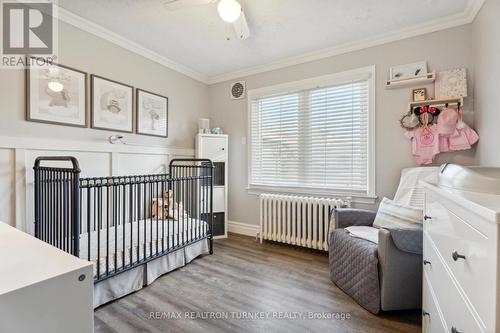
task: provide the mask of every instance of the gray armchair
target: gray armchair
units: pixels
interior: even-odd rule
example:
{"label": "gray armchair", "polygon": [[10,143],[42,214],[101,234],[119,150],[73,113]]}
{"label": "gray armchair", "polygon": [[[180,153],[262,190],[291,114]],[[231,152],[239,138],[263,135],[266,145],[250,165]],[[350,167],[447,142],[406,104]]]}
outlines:
{"label": "gray armchair", "polygon": [[379,229],[378,234],[379,238],[378,245],[369,241],[351,236],[343,228],[350,226],[372,226],[377,212],[348,208],[335,210],[335,223],[336,229],[330,234],[329,243],[329,253],[330,275],[333,282],[362,306],[371,312],[377,314],[381,310],[385,311],[421,308],[422,262],[422,231],[411,229]]}

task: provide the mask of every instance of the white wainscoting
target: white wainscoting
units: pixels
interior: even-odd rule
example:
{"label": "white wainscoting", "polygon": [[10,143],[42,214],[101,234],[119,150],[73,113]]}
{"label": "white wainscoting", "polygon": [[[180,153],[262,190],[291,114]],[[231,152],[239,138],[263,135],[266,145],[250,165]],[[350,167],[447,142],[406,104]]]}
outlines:
{"label": "white wainscoting", "polygon": [[33,189],[33,170],[34,160],[39,156],[74,156],[79,160],[81,171],[81,177],[108,176],[160,173],[167,171],[169,161],[174,158],[193,158],[195,153],[193,148],[169,148],[145,146],[119,145],[114,145],[104,142],[87,142],[64,140],[54,140],[35,138],[28,138],[6,137],[0,136],[0,220],[28,233],[33,234],[33,202],[34,198]]}

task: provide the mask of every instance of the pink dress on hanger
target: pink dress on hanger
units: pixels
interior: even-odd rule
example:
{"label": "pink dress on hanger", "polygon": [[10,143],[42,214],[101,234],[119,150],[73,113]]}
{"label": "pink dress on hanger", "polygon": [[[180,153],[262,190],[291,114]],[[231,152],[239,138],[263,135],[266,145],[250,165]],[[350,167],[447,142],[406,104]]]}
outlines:
{"label": "pink dress on hanger", "polygon": [[407,131],[405,135],[408,139],[412,140],[412,144],[413,156],[414,160],[420,165],[427,165],[432,163],[435,156],[440,153],[439,146],[439,134],[436,125],[432,125],[426,128],[424,127],[420,127],[411,131]]}

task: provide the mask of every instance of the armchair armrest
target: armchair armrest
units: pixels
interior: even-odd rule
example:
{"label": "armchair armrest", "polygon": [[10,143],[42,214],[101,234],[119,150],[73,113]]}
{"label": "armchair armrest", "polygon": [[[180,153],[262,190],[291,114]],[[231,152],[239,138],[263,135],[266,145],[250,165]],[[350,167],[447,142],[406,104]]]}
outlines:
{"label": "armchair armrest", "polygon": [[383,231],[379,231],[379,243],[386,244],[390,240],[386,238],[392,238],[392,241],[397,248],[402,251],[405,252],[421,255],[423,251],[423,230],[418,228],[402,228],[395,227],[391,228],[382,228]]}
{"label": "armchair armrest", "polygon": [[[379,230],[379,238],[378,251],[381,303],[381,307],[384,311],[421,308],[422,267],[422,255],[401,250],[395,243],[393,236],[397,233],[396,229],[387,230],[383,228]],[[417,233],[408,229],[398,229],[412,238]],[[418,235],[416,239],[418,243]],[[423,230],[420,230],[421,235]]]}
{"label": "armchair armrest", "polygon": [[360,209],[346,208],[336,208],[335,211],[335,228],[345,228],[351,226],[371,226],[375,220],[376,212],[367,210]]}

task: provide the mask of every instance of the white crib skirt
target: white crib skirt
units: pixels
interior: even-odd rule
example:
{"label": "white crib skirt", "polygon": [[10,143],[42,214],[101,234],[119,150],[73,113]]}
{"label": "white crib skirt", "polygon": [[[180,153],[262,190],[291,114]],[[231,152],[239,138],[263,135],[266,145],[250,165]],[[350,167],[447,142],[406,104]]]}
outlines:
{"label": "white crib skirt", "polygon": [[176,251],[153,260],[145,264],[102,281],[95,284],[93,302],[95,308],[136,291],[152,283],[160,276],[176,269],[184,266],[200,255],[209,253],[209,244],[206,238]]}

